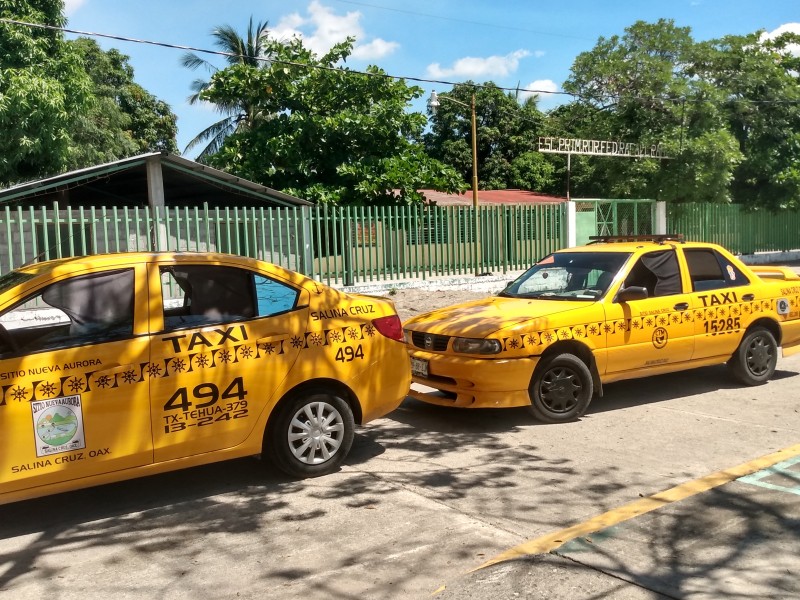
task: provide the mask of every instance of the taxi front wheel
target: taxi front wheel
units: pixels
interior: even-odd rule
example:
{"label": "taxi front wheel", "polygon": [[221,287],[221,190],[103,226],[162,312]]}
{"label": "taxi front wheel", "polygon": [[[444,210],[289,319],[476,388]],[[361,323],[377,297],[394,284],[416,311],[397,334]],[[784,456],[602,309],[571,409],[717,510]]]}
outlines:
{"label": "taxi front wheel", "polygon": [[774,373],[777,362],[777,344],[775,338],[769,330],[761,327],[757,327],[747,332],[728,364],[736,378],[741,382],[750,386],[759,385],[768,381]]}
{"label": "taxi front wheel", "polygon": [[583,361],[574,355],[565,353],[545,359],[536,370],[529,390],[531,401],[530,411],[537,420],[547,423],[558,423],[570,421],[579,418],[586,412],[593,393],[593,381],[588,367]]}
{"label": "taxi front wheel", "polygon": [[280,406],[270,426],[265,443],[266,456],[278,469],[291,476],[301,478],[315,477],[328,474],[336,470],[348,454],[353,442],[355,425],[352,410],[344,399],[321,390],[307,390]]}

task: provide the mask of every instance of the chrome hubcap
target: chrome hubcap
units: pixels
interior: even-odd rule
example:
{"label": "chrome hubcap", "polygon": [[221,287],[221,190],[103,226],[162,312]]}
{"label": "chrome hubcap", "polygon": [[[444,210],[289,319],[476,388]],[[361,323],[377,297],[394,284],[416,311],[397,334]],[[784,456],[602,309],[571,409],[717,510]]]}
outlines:
{"label": "chrome hubcap", "polygon": [[336,408],[326,402],[311,402],[302,407],[292,418],[288,433],[288,441],[291,452],[300,462],[310,465],[320,464],[329,460],[338,450],[341,446],[344,434],[344,422],[342,416]]}

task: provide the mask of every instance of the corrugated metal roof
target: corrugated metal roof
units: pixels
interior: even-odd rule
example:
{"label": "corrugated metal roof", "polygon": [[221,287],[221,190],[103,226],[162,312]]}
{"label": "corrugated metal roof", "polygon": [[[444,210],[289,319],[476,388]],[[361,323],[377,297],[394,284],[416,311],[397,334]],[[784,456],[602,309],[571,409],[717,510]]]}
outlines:
{"label": "corrugated metal roof", "polygon": [[[568,202],[566,197],[553,196],[525,190],[507,189],[503,190],[478,190],[478,205],[515,205],[550,204]],[[468,191],[461,194],[448,194],[431,190],[420,190],[428,203],[440,206],[472,206],[473,202],[472,192]]]}
{"label": "corrugated metal roof", "polygon": [[[169,153],[154,152],[140,155],[13,186],[0,191],[0,203],[31,201],[36,198],[69,192],[77,198],[71,204],[81,204],[80,193],[82,187],[91,188],[93,198],[104,197],[119,201],[127,201],[134,204],[147,204],[145,164],[154,157],[158,157],[161,162],[165,192],[165,201],[171,204],[186,203],[202,203],[203,196],[219,196],[230,195],[249,198],[269,205],[286,206],[304,206],[314,204],[307,201],[230,174]],[[144,185],[136,185],[140,180]]]}

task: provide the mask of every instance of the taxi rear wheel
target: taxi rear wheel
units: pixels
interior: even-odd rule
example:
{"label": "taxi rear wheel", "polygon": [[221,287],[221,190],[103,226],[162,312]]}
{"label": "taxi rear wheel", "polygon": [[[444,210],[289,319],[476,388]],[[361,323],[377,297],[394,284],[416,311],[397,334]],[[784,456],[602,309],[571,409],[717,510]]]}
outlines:
{"label": "taxi rear wheel", "polygon": [[547,423],[558,423],[570,421],[581,417],[586,411],[591,400],[593,392],[593,383],[590,370],[581,359],[571,354],[553,355],[536,369],[529,392],[531,399],[530,411],[537,420]]}
{"label": "taxi rear wheel", "polygon": [[728,363],[734,375],[740,382],[751,386],[763,384],[771,378],[774,373],[777,362],[777,344],[775,338],[769,330],[757,326],[745,335],[736,351]]}
{"label": "taxi rear wheel", "polygon": [[281,405],[270,426],[265,443],[265,452],[269,460],[283,472],[293,477],[304,478],[326,475],[336,470],[348,454],[353,442],[355,425],[353,413],[346,401],[325,391],[317,390],[308,390]]}

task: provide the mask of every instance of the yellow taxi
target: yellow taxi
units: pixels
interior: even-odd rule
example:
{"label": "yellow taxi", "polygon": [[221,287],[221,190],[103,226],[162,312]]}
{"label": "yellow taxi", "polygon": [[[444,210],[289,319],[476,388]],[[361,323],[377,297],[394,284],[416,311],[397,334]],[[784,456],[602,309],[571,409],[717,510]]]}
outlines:
{"label": "yellow taxi", "polygon": [[342,293],[297,273],[253,259],[220,254],[170,253],[124,253],[54,260],[27,266],[0,276],[0,504],[42,495],[260,453],[290,476],[309,477],[331,473],[344,460],[353,442],[354,427],[391,412],[405,397],[411,380],[400,320],[389,300]]}
{"label": "yellow taxi", "polygon": [[403,325],[412,366],[412,398],[439,405],[461,407],[528,407],[536,419],[553,424],[582,417],[594,395],[602,396],[602,384],[726,362],[738,380],[749,386],[766,382],[775,370],[779,345],[785,356],[800,351],[800,277],[786,267],[748,267],[720,246],[706,243],[686,243],[681,236],[596,237],[590,245],[561,250],[542,259],[496,296],[436,310],[409,320]]}

